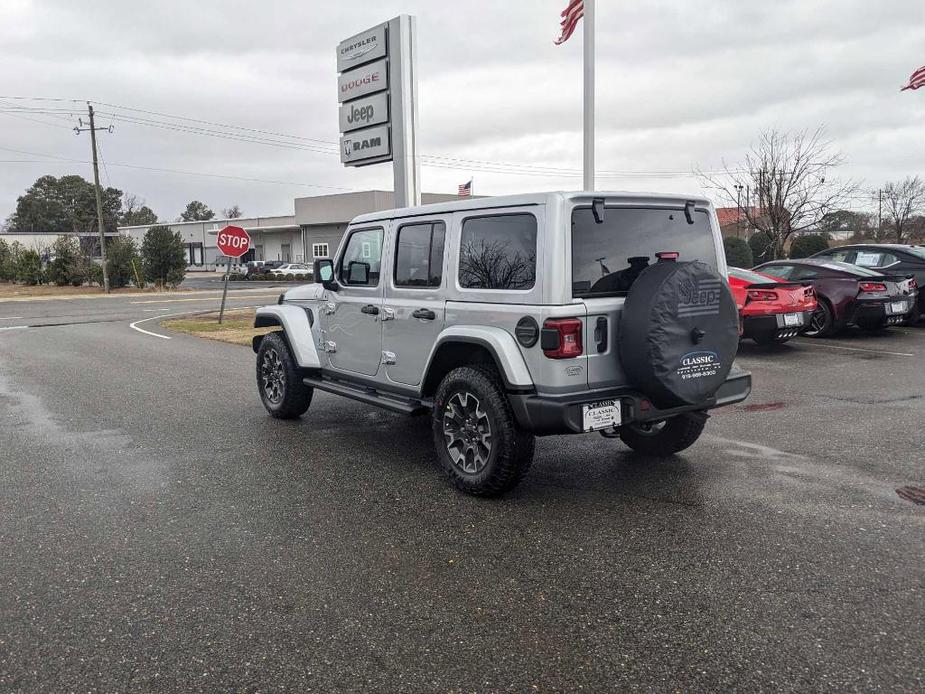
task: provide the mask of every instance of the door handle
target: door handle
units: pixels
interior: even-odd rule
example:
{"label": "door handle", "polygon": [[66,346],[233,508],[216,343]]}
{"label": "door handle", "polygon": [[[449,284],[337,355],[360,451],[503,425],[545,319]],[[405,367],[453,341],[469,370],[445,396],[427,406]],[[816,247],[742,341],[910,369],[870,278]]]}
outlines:
{"label": "door handle", "polygon": [[435,312],[429,309],[423,308],[419,308],[412,313],[412,317],[417,319],[428,320],[434,320],[436,316]]}
{"label": "door handle", "polygon": [[370,315],[378,315],[379,311],[378,307],[371,304],[367,304],[369,305],[364,306],[360,309],[362,313]]}

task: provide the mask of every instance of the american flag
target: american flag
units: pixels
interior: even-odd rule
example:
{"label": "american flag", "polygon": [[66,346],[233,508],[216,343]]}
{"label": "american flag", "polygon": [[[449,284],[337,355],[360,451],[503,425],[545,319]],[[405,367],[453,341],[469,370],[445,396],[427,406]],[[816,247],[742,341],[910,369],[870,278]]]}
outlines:
{"label": "american flag", "polygon": [[458,186],[458,197],[468,197],[472,195],[472,178],[467,182]]}
{"label": "american flag", "polygon": [[921,87],[925,86],[925,65],[913,72],[909,79],[909,81],[907,85],[901,88],[901,91],[910,90],[915,90]]}
{"label": "american flag", "polygon": [[559,37],[555,42],[556,45],[560,45],[569,39],[577,26],[578,22],[584,15],[584,0],[570,0],[569,4],[561,14],[561,32]]}

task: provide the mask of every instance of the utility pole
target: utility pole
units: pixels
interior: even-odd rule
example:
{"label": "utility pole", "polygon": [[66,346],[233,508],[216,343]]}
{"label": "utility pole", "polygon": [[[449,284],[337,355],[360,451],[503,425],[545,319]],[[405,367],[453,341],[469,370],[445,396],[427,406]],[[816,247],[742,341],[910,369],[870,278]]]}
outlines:
{"label": "utility pole", "polygon": [[[95,128],[94,111],[91,103],[87,102],[88,108],[89,128],[75,127],[74,131],[78,136],[81,132],[89,131],[91,137],[92,157],[97,215],[102,270],[105,293],[110,293],[110,288],[107,264],[101,190],[99,174],[97,146],[95,134],[97,130],[105,130],[112,133],[112,126],[105,128]],[[80,120],[80,126],[84,125]]]}
{"label": "utility pole", "polygon": [[878,190],[878,235],[877,239],[879,242],[882,238],[882,204],[883,192],[882,188]]}
{"label": "utility pole", "polygon": [[736,238],[738,239],[740,236],[741,224],[742,210],[741,197],[742,191],[744,187],[742,184],[738,183],[733,186],[737,192],[737,207],[736,230]]}

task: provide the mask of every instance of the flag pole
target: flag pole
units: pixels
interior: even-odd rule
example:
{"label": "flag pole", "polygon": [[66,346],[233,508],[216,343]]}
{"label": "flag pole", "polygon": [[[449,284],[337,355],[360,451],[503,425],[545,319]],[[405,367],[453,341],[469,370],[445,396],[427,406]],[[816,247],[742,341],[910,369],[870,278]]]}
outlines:
{"label": "flag pole", "polygon": [[595,54],[595,0],[585,0],[584,5],[583,29],[584,33],[584,49],[583,124],[583,190],[593,191],[595,187],[594,173],[595,167]]}

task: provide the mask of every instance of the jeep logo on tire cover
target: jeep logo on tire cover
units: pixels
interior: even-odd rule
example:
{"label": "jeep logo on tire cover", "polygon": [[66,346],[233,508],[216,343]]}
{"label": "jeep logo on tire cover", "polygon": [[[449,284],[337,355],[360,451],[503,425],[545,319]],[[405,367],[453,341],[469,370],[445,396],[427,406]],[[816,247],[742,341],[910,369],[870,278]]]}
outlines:
{"label": "jeep logo on tire cover", "polygon": [[681,283],[679,287],[678,310],[678,317],[684,317],[714,315],[720,314],[721,285],[722,279],[702,278],[695,281],[690,279]]}

